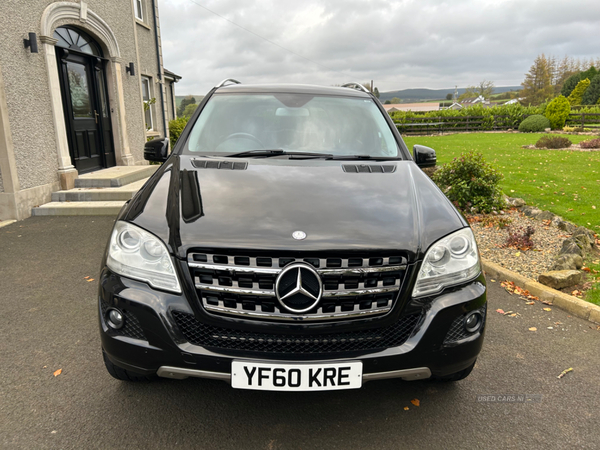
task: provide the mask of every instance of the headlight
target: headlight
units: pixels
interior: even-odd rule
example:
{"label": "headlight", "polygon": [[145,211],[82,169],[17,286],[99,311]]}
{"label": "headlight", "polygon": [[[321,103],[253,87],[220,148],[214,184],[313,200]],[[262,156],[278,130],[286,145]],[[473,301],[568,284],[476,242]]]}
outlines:
{"label": "headlight", "polygon": [[159,238],[132,224],[117,220],[111,236],[107,260],[107,266],[115,273],[128,277],[147,282],[154,287],[174,292],[181,293],[180,285],[170,256],[165,245]]}
{"label": "headlight", "polygon": [[481,271],[479,257],[475,240],[471,228],[464,228],[436,242],[427,252],[423,261],[413,292],[413,297],[435,294],[442,291],[446,287],[464,283],[477,277]]}

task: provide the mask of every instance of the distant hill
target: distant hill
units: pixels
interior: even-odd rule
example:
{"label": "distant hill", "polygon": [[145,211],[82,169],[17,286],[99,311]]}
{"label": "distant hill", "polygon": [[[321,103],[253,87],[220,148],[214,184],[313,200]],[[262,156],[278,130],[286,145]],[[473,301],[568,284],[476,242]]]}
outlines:
{"label": "distant hill", "polygon": [[176,94],[175,99],[177,107],[179,107],[181,103],[182,100],[187,97],[194,97],[196,101],[197,104],[199,104],[203,98],[205,96],[203,95],[181,95],[183,96],[177,95]]}
{"label": "distant hill", "polygon": [[[382,92],[380,94],[380,101],[383,102],[390,100],[394,97],[398,97],[405,102],[408,100],[412,101],[435,100],[445,99],[448,93],[454,94],[454,88],[442,89],[436,89],[417,88],[413,89],[407,89],[394,91]],[[498,94],[510,91],[514,91],[522,89],[522,86],[503,86],[494,88],[494,94]],[[458,94],[459,96],[465,92],[467,88],[458,88]]]}

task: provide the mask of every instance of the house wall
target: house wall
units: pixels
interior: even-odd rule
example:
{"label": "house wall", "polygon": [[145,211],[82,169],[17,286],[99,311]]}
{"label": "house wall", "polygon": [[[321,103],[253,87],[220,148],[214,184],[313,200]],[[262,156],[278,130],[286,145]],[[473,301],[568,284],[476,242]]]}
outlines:
{"label": "house wall", "polygon": [[[1,0],[0,5],[0,28],[2,35],[0,42],[0,76],[6,104],[7,127],[11,149],[0,141],[0,161],[7,153],[14,156],[14,174],[10,174],[12,186],[18,186],[18,190],[13,193],[4,186],[8,164],[0,165],[0,219],[29,217],[32,207],[50,201],[50,193],[60,189],[59,158],[46,59],[45,46],[40,40],[42,15],[47,6],[55,2],[51,0]],[[126,164],[146,164],[143,158],[143,147],[146,140],[140,74],[149,74],[156,82],[159,69],[156,60],[156,45],[154,39],[154,25],[151,14],[151,0],[145,0],[147,24],[136,24],[132,0],[88,0],[84,2],[73,1],[74,5],[84,3],[108,25],[114,34],[120,51],[120,58],[110,61],[106,76],[114,78],[108,82],[111,114],[127,126],[124,132],[112,125],[116,149],[128,149],[134,161],[117,161]],[[61,19],[53,26],[72,25],[87,31],[103,48],[106,58],[108,45],[87,22],[75,19]],[[32,53],[22,45],[29,32],[37,33],[39,53]],[[159,105],[155,105],[155,121],[164,135]],[[125,66],[133,61],[136,68],[136,76],[131,76],[125,72]],[[119,109],[118,80],[122,85],[124,108]],[[159,85],[155,86],[155,96],[160,103]],[[116,63],[120,63],[120,71],[116,73]],[[119,116],[119,110],[124,112],[123,118]]]}
{"label": "house wall", "polygon": [[155,37],[154,28],[154,21],[152,15],[152,0],[143,0],[144,4],[145,18],[144,23],[140,23],[140,21],[136,20],[136,31],[138,47],[146,49],[152,49],[152,51],[138,52],[139,60],[140,74],[151,78],[153,83],[152,90],[152,96],[156,99],[156,103],[152,106],[153,114],[153,132],[148,135],[157,136],[164,136],[165,132],[163,124],[163,119],[160,104],[161,97],[160,95],[161,85],[159,81],[162,77],[161,69],[157,62]]}

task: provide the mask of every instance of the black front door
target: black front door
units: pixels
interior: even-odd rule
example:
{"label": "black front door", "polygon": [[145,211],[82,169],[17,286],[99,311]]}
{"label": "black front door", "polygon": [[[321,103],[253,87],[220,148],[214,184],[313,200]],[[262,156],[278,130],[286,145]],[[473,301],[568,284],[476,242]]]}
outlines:
{"label": "black front door", "polygon": [[59,48],[57,52],[64,108],[70,152],[73,164],[80,174],[108,167],[115,166],[115,160],[110,117],[104,72],[105,61],[99,57],[67,49]]}

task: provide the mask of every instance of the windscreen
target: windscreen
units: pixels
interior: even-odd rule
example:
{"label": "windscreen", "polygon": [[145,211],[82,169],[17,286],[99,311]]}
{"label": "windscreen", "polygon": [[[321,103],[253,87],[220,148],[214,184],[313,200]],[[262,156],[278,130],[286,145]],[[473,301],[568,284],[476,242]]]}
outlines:
{"label": "windscreen", "polygon": [[229,154],[254,150],[277,150],[338,155],[364,155],[384,157],[395,157],[399,155],[397,143],[384,117],[372,99],[346,97],[318,96],[306,94],[218,94],[209,100],[192,129],[187,144],[187,150],[196,153],[218,153]]}

